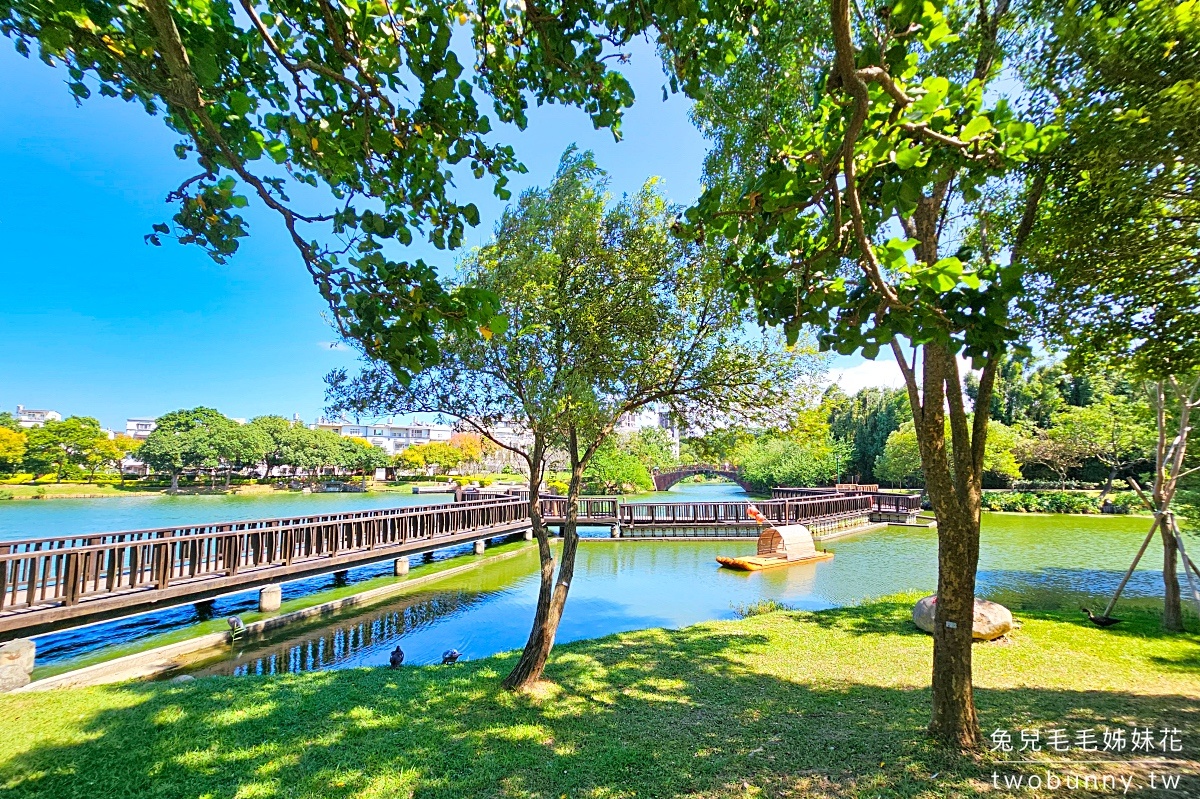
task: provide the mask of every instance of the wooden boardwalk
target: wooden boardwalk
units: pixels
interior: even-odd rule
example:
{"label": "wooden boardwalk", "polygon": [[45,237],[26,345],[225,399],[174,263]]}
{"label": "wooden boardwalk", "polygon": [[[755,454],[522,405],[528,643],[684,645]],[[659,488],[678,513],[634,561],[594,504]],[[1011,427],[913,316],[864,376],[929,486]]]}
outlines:
{"label": "wooden boardwalk", "polygon": [[[464,501],[446,504],[206,524],[0,542],[0,640],[74,627],[401,557],[479,541],[530,528],[527,490],[509,495],[476,494]],[[905,521],[919,511],[919,497],[881,493],[778,489],[775,499],[760,501],[625,503],[614,497],[586,497],[579,499],[578,520],[582,526],[608,526],[614,537],[700,537],[757,535],[758,526],[747,510],[751,503],[773,524],[805,524],[817,535],[849,532],[882,521]],[[542,496],[540,509],[547,524],[562,527],[569,508],[565,497]]]}
{"label": "wooden boardwalk", "polygon": [[275,583],[317,575],[515,532],[529,527],[527,502],[513,498],[451,504],[208,524],[122,532],[0,542],[0,639],[37,634],[205,599]]}

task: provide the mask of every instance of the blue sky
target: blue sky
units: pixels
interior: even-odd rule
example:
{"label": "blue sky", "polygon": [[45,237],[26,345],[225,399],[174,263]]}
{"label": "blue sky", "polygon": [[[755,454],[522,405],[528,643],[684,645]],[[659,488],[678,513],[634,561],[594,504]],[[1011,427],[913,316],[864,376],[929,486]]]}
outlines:
{"label": "blue sky", "polygon": [[[16,55],[7,39],[0,44],[0,170],[7,190],[0,194],[0,410],[12,410],[16,404],[96,417],[107,426],[123,428],[127,416],[156,416],[176,408],[208,405],[234,417],[297,413],[310,422],[324,403],[322,377],[332,368],[353,364],[352,352],[330,347],[336,337],[324,317],[326,309],[277,221],[259,208],[250,208],[251,235],[230,263],[218,266],[199,249],[166,242],[159,249],[144,244],[143,236],[172,213],[164,195],[192,173],[171,151],[176,139],[157,118],[119,100],[96,97],[77,107],[63,84],[63,73]],[[583,112],[558,106],[535,109],[527,131],[506,136],[530,171],[513,179],[514,191],[548,182],[564,149],[572,143],[595,151],[617,194],[636,190],[649,175],[659,175],[672,199],[686,203],[697,195],[705,143],[688,119],[688,101],[678,96],[662,102],[662,70],[649,47],[637,48],[626,71],[639,98],[625,120],[620,144],[607,132],[595,131]],[[503,206],[486,185],[462,185],[462,194],[479,206],[483,222],[466,236],[468,246],[484,242]],[[847,386],[894,381],[887,363],[860,365],[860,359],[839,359]],[[450,267],[452,255],[435,252],[436,263]]]}

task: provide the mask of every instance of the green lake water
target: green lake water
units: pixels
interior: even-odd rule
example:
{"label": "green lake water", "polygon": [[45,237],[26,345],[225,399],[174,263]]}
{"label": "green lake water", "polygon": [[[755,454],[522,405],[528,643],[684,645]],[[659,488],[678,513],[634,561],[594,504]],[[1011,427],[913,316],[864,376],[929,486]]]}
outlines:
{"label": "green lake water", "polygon": [[[598,538],[581,543],[571,594],[557,639],[562,642],[651,626],[678,627],[706,620],[734,617],[736,608],[769,598],[802,609],[828,608],[904,591],[932,592],[936,586],[936,530],[894,527],[825,543],[836,555],[831,560],[762,572],[734,572],[717,567],[717,554],[751,554],[754,541],[607,540],[607,529],[591,531]],[[537,592],[537,556],[533,548],[514,557],[438,581],[363,612],[335,616],[318,628],[279,631],[275,636],[200,669],[207,673],[239,674],[383,665],[394,646],[403,646],[407,663],[434,663],[451,647],[472,659],[522,647],[527,635]],[[1133,517],[984,514],[978,592],[1015,608],[1099,604],[1113,590],[1147,529],[1148,520]],[[0,510],[0,535],[19,528],[19,535],[47,535],[67,529],[120,529],[186,521],[262,517],[306,512],[444,501],[440,496],[381,495],[313,495],[258,499],[230,497],[160,497],[7,503]],[[154,614],[38,638],[40,664],[67,660],[114,643],[125,642],[194,622],[194,609],[186,606]],[[1162,593],[1159,564],[1152,549],[1126,591],[1133,602],[1152,602]],[[726,484],[685,484],[655,500],[747,499],[738,487]],[[255,606],[256,591],[217,600],[217,614],[240,612]],[[332,578],[322,577],[285,585],[285,599],[330,586]],[[389,564],[353,570],[352,580],[376,576],[391,568]],[[462,547],[438,554],[448,558],[463,553]]]}

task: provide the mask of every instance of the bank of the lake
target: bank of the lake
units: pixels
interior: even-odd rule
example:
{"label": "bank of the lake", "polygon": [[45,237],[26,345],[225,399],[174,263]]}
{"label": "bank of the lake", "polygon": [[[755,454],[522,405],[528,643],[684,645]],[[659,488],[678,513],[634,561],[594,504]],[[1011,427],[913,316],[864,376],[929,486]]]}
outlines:
{"label": "bank of the lake", "polygon": [[[923,735],[929,712],[930,643],[909,621],[910,596],[848,608],[785,613],[671,629],[641,630],[556,647],[547,670],[552,683],[533,695],[510,695],[498,683],[516,659],[508,653],[450,667],[375,668],[240,679],[206,678],[183,684],[136,684],[0,697],[0,710],[14,734],[0,736],[0,784],[12,798],[71,799],[82,796],[255,796],[356,799],[408,796],[454,799],[467,796],[568,797],[967,797],[996,795],[992,777],[1079,773],[1134,780],[1134,795],[1197,796],[1200,790],[1195,732],[1200,722],[1200,649],[1194,636],[1163,636],[1152,613],[1131,612],[1123,627],[1100,631],[1070,613],[1024,611],[1017,615],[1023,626],[1006,642],[975,647],[976,697],[985,731],[1026,729],[1179,728],[1185,748],[1160,766],[1081,761],[1138,760],[1128,749],[1116,757],[1042,751],[1015,765],[1003,752],[964,758],[932,747]],[[1181,776],[1177,791],[1149,791],[1149,771]],[[1018,795],[1044,797],[1064,794],[1044,787]]]}

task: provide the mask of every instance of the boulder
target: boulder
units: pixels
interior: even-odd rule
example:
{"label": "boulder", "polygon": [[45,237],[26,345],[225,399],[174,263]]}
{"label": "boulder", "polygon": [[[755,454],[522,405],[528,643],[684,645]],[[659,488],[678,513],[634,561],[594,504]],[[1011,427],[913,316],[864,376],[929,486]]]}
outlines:
{"label": "boulder", "polygon": [[[997,603],[975,598],[974,603],[973,638],[977,640],[993,640],[1002,636],[1011,630],[1014,626],[1012,614],[1007,608]],[[932,634],[935,627],[936,595],[931,595],[923,598],[916,603],[913,609],[913,622],[919,629]]]}
{"label": "boulder", "polygon": [[17,639],[0,645],[0,693],[11,691],[24,686],[30,682],[35,658],[36,648],[34,642],[26,639]]}

